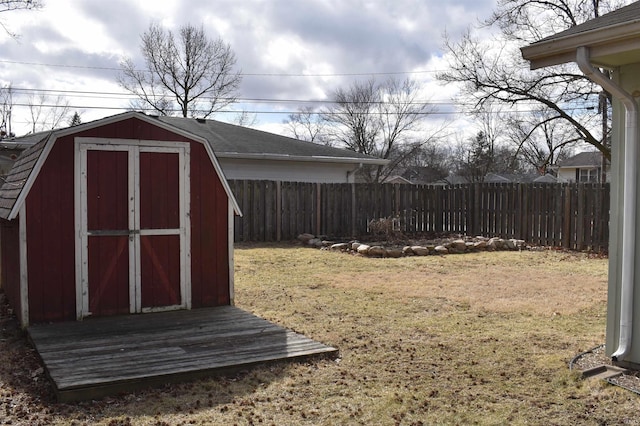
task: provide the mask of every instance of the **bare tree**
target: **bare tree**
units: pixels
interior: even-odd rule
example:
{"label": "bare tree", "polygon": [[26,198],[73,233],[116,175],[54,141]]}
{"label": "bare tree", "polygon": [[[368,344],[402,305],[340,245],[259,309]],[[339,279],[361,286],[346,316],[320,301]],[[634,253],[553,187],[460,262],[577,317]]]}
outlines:
{"label": "bare tree", "polygon": [[566,122],[552,119],[553,115],[547,109],[541,109],[524,117],[510,117],[507,127],[508,136],[517,151],[518,156],[525,162],[534,168],[541,174],[547,173],[548,167],[573,154],[573,149],[580,140],[579,135]]}
{"label": "bare tree", "polygon": [[[0,13],[3,13],[20,10],[34,10],[43,7],[43,2],[40,0],[0,0]],[[17,35],[11,31],[7,25],[6,25],[4,20],[0,20],[0,24],[6,33],[15,38]]]}
{"label": "bare tree", "polygon": [[[328,137],[340,145],[357,152],[391,160],[387,167],[377,167],[364,176],[366,180],[374,182],[382,181],[392,173],[404,157],[412,155],[423,144],[433,139],[438,132],[425,135],[423,124],[428,115],[436,111],[432,104],[421,99],[420,86],[416,81],[409,79],[404,80],[390,79],[379,84],[373,78],[363,82],[357,82],[348,88],[336,90],[333,95],[334,104],[323,111],[323,119],[329,124]],[[397,148],[401,145],[407,147],[412,146],[414,150],[404,150],[402,156]]]}
{"label": "bare tree", "polygon": [[174,115],[175,111],[184,117],[188,116],[206,118],[228,105],[234,103],[241,80],[241,74],[233,69],[236,63],[236,58],[229,44],[225,43],[220,38],[212,40],[207,37],[202,27],[197,28],[189,24],[181,27],[177,36],[157,24],[152,24],[142,36],[141,49],[146,68],[138,70],[133,60],[127,57],[121,64],[121,73],[118,77],[118,83],[126,90],[138,97],[138,102],[131,103],[134,108],[150,108],[162,115]]}
{"label": "bare tree", "polygon": [[236,114],[233,120],[233,123],[239,125],[239,126],[250,127],[255,125],[259,123],[256,113],[251,112],[243,110]]}
{"label": "bare tree", "polygon": [[13,100],[13,92],[11,83],[10,83],[0,87],[0,139],[13,136],[12,127],[12,112],[14,103]]}
{"label": "bare tree", "polygon": [[319,113],[312,108],[307,106],[302,108],[297,112],[289,115],[287,120],[283,121],[287,126],[288,131],[295,139],[303,140],[326,145],[331,145],[331,141],[327,137],[326,122]]}
{"label": "bare tree", "polygon": [[442,143],[439,139],[433,138],[433,140],[423,143],[418,143],[399,146],[397,150],[397,167],[394,173],[398,174],[414,183],[431,183],[439,181],[447,177],[453,168],[456,159],[450,145]]}
{"label": "bare tree", "polygon": [[36,96],[30,96],[27,101],[30,116],[29,123],[32,128],[32,134],[41,131],[54,129],[60,127],[62,123],[68,122],[70,113],[69,103],[61,94],[55,98],[51,98],[44,94]]}
{"label": "bare tree", "polygon": [[438,74],[438,79],[446,83],[460,83],[466,108],[472,110],[480,107],[488,101],[497,101],[510,105],[511,109],[525,111],[537,106],[542,106],[548,111],[547,120],[563,121],[571,126],[579,139],[599,149],[605,156],[610,157],[610,148],[602,142],[603,138],[599,135],[598,114],[590,107],[597,102],[597,97],[600,90],[572,65],[565,65],[547,68],[533,72],[529,70],[529,64],[522,59],[519,48],[547,36],[569,28],[621,6],[623,2],[616,0],[585,1],[581,0],[499,0],[497,8],[485,24],[491,29],[498,29],[499,33],[494,39],[482,41],[478,34],[470,30],[457,42],[445,36],[445,44],[449,60],[448,70]]}

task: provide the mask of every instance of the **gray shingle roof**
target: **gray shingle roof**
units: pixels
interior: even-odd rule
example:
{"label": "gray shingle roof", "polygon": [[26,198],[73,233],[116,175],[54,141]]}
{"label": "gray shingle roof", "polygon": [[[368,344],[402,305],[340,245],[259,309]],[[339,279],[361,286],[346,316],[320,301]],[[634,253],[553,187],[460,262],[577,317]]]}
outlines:
{"label": "gray shingle roof", "polygon": [[7,219],[17,200],[22,190],[45,146],[52,132],[39,133],[37,137],[32,139],[33,144],[23,152],[19,157],[9,173],[5,178],[0,189],[0,217]]}
{"label": "gray shingle roof", "polygon": [[602,154],[597,151],[589,151],[580,153],[572,157],[568,158],[561,162],[557,164],[557,167],[570,167],[574,168],[585,167],[596,167],[602,165]]}
{"label": "gray shingle roof", "polygon": [[177,117],[162,117],[156,119],[208,140],[217,156],[221,158],[230,156],[255,155],[265,155],[297,157],[320,157],[342,159],[354,159],[368,161],[380,162],[380,159],[352,151],[299,140],[280,135],[213,120],[206,120]]}

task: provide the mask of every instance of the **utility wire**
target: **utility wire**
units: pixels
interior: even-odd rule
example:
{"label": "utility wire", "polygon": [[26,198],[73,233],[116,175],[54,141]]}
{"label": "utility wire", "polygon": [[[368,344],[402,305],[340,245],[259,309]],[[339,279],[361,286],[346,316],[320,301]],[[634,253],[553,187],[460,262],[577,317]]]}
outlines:
{"label": "utility wire", "polygon": [[[389,75],[403,75],[426,74],[433,74],[442,71],[438,70],[418,70],[414,71],[401,71],[379,72],[344,73],[309,73],[305,74],[295,73],[241,73],[242,76],[261,77],[331,77],[354,76]],[[4,63],[20,65],[40,66],[61,68],[82,69],[104,70],[111,71],[122,71],[122,68],[112,67],[91,66],[81,65],[55,64],[20,61],[4,60],[0,60],[0,63]],[[148,72],[147,70],[137,70],[135,71]]]}

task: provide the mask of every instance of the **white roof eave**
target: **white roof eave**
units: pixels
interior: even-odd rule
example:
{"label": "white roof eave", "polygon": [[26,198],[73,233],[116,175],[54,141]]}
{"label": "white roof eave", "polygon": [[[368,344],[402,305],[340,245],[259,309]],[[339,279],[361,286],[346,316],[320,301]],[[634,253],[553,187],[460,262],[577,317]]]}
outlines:
{"label": "white roof eave", "polygon": [[339,163],[346,164],[385,165],[389,163],[389,160],[374,157],[368,158],[346,157],[320,156],[306,156],[281,154],[259,153],[218,152],[216,152],[216,157],[221,158],[260,160],[289,161],[312,162]]}
{"label": "white roof eave", "polygon": [[[593,58],[615,54],[638,47],[640,42],[640,20],[634,20],[607,27],[599,28],[531,44],[531,45],[521,48],[523,58],[531,62],[531,69],[536,69],[547,66],[552,66],[575,61],[577,47],[589,47]],[[600,64],[605,66],[608,64]]]}

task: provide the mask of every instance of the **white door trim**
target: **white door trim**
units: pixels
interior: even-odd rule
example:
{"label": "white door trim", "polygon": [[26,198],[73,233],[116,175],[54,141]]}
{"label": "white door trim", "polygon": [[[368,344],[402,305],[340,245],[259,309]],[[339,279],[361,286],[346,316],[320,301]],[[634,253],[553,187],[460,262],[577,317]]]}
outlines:
{"label": "white door trim", "polygon": [[[75,166],[76,170],[75,191],[75,212],[78,231],[76,241],[76,310],[78,320],[91,315],[89,308],[88,257],[87,188],[87,150],[124,151],[128,152],[129,229],[133,231],[129,235],[129,297],[131,313],[149,312],[191,308],[191,293],[188,279],[191,267],[190,254],[190,144],[186,142],[176,142],[90,138],[75,138]],[[177,153],[179,157],[179,229],[140,229],[140,187],[139,160],[141,152]],[[140,235],[180,235],[180,291],[181,305],[142,308],[141,292]]]}

